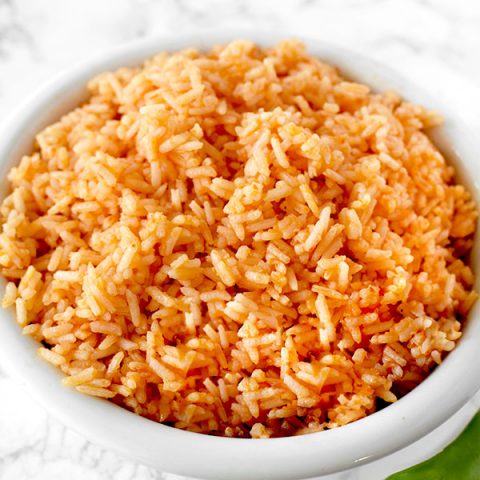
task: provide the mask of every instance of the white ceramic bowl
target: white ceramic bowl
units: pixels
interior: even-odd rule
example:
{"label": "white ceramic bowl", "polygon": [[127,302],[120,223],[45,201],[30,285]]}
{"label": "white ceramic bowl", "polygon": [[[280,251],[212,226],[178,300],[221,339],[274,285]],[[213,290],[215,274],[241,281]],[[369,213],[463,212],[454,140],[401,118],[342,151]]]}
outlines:
{"label": "white ceramic bowl", "polygon": [[[344,470],[376,459],[401,449],[429,433],[451,416],[471,398],[480,386],[480,321],[478,304],[472,311],[459,345],[424,382],[396,403],[368,417],[338,429],[297,437],[259,440],[221,438],[182,431],[147,420],[106,401],[84,396],[61,385],[59,372],[36,356],[37,343],[22,335],[10,312],[0,311],[0,362],[2,367],[17,380],[55,416],[94,442],[116,450],[130,457],[168,472],[208,479],[301,479]],[[205,48],[237,38],[249,38],[263,45],[270,45],[291,35],[283,33],[230,32],[223,33],[148,39],[118,48],[64,74],[51,82],[25,103],[6,124],[0,136],[0,177],[3,181],[2,197],[6,191],[6,174],[22,155],[30,151],[34,134],[79,104],[87,95],[85,83],[99,72],[138,64],[145,58],[163,50],[173,51],[187,47]],[[451,109],[431,99],[411,83],[383,66],[355,53],[303,38],[311,54],[338,66],[345,75],[370,85],[375,90],[395,89],[407,99],[441,111],[446,117],[446,124],[432,133],[437,144],[457,169],[459,179],[467,185],[478,201],[480,176],[478,160],[480,144]]]}

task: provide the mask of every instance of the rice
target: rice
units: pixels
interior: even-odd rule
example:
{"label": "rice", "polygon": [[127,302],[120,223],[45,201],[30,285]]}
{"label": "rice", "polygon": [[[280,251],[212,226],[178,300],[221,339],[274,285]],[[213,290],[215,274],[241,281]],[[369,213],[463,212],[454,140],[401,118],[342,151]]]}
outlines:
{"label": "rice", "polygon": [[477,296],[472,289],[474,276],[468,264],[477,217],[476,205],[467,189],[455,183],[453,171],[425,133],[440,121],[436,114],[406,102],[393,92],[372,93],[367,86],[344,80],[335,68],[307,55],[301,42],[285,41],[270,49],[262,49],[247,41],[237,41],[204,54],[191,49],[172,54],[160,54],[137,68],[124,68],[98,76],[89,83],[89,100],[37,135],[35,150],[10,171],[11,193],[1,205],[0,266],[7,283],[2,307],[13,307],[22,330],[42,343],[39,355],[65,372],[64,384],[88,395],[106,398],[152,420],[200,433],[257,438],[302,434],[341,426],[370,414],[403,395],[424,380],[461,337],[463,321]]}

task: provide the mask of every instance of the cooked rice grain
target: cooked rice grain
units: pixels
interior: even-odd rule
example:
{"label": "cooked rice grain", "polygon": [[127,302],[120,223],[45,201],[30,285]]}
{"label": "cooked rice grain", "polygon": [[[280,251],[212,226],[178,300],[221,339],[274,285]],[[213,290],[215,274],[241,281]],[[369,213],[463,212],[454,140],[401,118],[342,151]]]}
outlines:
{"label": "cooked rice grain", "polygon": [[253,438],[309,433],[343,425],[375,412],[378,400],[392,402],[419,384],[461,337],[462,321],[476,299],[468,259],[478,214],[472,196],[454,180],[454,172],[426,135],[426,129],[440,122],[437,115],[406,102],[393,92],[373,93],[366,86],[344,80],[333,67],[307,55],[302,44],[289,40],[264,50],[247,41],[237,41],[204,54],[191,49],[168,55],[162,53],[139,66],[102,74],[89,83],[90,100],[38,134],[36,148],[9,172],[12,192],[1,205],[0,266],[8,281],[2,306],[14,307],[24,332],[43,342],[39,355],[65,372],[64,384],[87,394],[109,399],[147,418],[197,432]]}

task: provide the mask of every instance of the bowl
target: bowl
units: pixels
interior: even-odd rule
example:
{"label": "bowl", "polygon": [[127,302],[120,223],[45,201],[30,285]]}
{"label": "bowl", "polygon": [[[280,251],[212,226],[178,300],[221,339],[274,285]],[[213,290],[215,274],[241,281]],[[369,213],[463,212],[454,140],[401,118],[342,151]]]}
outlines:
{"label": "bowl", "polygon": [[[480,317],[478,304],[471,312],[458,346],[431,375],[411,392],[392,405],[365,418],[340,428],[302,436],[270,439],[246,439],[214,437],[180,430],[145,419],[107,401],[85,396],[61,385],[61,373],[43,361],[36,354],[37,344],[33,339],[23,336],[10,311],[0,311],[0,365],[11,377],[19,382],[56,418],[94,442],[166,472],[207,479],[234,480],[253,478],[282,480],[307,478],[341,471],[388,455],[418,440],[439,426],[470,400],[480,387]],[[446,117],[446,123],[430,132],[438,147],[456,168],[459,180],[479,199],[480,169],[478,162],[479,142],[450,108],[431,98],[414,84],[387,68],[357,53],[301,37],[296,34],[244,31],[229,31],[190,36],[186,35],[146,39],[116,48],[57,77],[23,104],[13,116],[5,122],[0,137],[0,161],[1,195],[5,196],[7,189],[6,174],[22,155],[31,151],[34,135],[87,98],[86,82],[98,73],[124,66],[138,65],[144,59],[162,50],[173,51],[188,47],[203,49],[238,38],[248,38],[263,46],[272,45],[282,39],[294,36],[304,41],[310,54],[337,66],[345,76],[366,84],[379,91],[394,89],[405,98],[441,112]],[[474,268],[478,264],[477,245],[472,255]]]}

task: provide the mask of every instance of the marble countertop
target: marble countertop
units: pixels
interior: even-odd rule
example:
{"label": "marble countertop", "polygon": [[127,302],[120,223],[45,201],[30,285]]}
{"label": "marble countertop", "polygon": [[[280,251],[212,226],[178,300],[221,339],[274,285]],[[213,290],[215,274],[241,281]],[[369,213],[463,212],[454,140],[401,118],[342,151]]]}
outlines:
{"label": "marble countertop", "polygon": [[[284,30],[341,45],[368,55],[394,68],[426,88],[432,95],[439,96],[462,112],[464,120],[471,129],[480,129],[480,2],[474,0],[292,0],[0,0],[0,122],[4,119],[18,103],[54,74],[77,63],[94,53],[140,37],[175,32],[205,31],[214,28],[248,28]],[[63,480],[68,475],[69,480],[145,480],[156,479],[181,480],[176,476],[162,473],[124,458],[91,443],[52,418],[10,379],[0,372],[0,480]],[[390,462],[377,462],[361,469],[327,478],[341,480],[382,480],[391,470]],[[423,444],[433,452],[446,442],[450,431],[461,428],[453,420]],[[395,455],[396,465],[406,466],[419,456],[416,445]],[[480,407],[480,395],[462,411],[467,416]]]}

